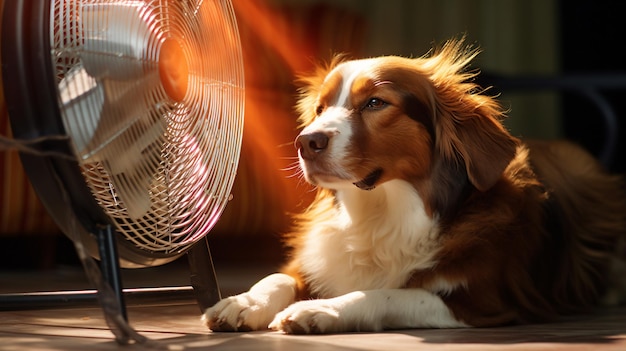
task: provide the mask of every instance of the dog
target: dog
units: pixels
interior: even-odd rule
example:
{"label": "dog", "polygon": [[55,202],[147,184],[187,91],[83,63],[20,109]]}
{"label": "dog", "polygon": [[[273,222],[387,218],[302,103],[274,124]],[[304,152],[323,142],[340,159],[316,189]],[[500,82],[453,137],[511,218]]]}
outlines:
{"label": "dog", "polygon": [[304,180],[317,187],[316,198],[305,212],[295,217],[294,231],[285,238],[291,254],[281,272],[269,275],[243,293],[223,299],[204,313],[202,319],[211,331],[243,331],[271,329],[296,334],[330,333],[412,328],[451,328],[496,326],[547,321],[594,306],[606,290],[607,275],[617,241],[623,239],[626,229],[626,204],[621,177],[604,172],[600,164],[582,148],[566,141],[523,141],[513,136],[503,127],[504,112],[499,103],[473,82],[478,73],[467,68],[479,50],[465,45],[462,39],[452,39],[426,57],[410,58],[390,56],[353,60],[338,58],[303,79],[297,106],[303,128],[295,141]]}

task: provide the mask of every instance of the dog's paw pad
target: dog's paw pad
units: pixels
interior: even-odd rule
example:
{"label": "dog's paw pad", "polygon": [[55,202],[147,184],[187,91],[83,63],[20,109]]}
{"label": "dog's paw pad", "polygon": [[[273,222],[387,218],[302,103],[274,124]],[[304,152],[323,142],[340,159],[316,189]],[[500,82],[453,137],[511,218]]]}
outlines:
{"label": "dog's paw pad", "polygon": [[266,310],[261,306],[256,305],[254,299],[246,294],[234,296],[222,300],[212,307],[206,310],[202,318],[205,325],[212,331],[227,332],[234,332],[249,331],[263,329],[269,319],[270,321],[272,317],[263,312]]}
{"label": "dog's paw pad", "polygon": [[334,332],[339,331],[339,317],[337,311],[329,306],[326,306],[318,300],[305,301],[294,304],[278,314],[269,326],[270,329],[281,331],[290,334],[314,334]]}

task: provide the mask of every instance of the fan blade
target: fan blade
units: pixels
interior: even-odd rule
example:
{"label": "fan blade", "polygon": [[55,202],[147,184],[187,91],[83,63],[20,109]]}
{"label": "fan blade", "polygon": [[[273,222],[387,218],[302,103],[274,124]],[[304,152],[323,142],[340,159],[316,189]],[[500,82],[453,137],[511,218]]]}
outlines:
{"label": "fan blade", "polygon": [[91,141],[98,126],[104,102],[104,90],[102,86],[97,84],[96,80],[88,74],[81,64],[72,68],[65,77],[59,84],[59,94],[61,99],[61,103],[65,111],[65,125],[66,131],[71,137],[76,149],[81,155]]}
{"label": "fan blade", "polygon": [[158,87],[159,81],[158,72],[154,71],[134,81],[117,81],[105,79],[98,83],[82,67],[76,66],[59,85],[62,103],[67,112],[64,119],[66,131],[74,143],[77,155],[83,164],[101,162],[106,170],[111,176],[111,180],[119,198],[127,208],[130,218],[139,218],[150,209],[150,183],[158,168],[163,136],[167,122],[159,108],[151,105],[150,98]]}
{"label": "fan blade", "polygon": [[113,79],[122,80],[136,79],[144,74],[145,65],[150,53],[148,49],[152,40],[158,40],[159,34],[152,31],[157,29],[150,25],[154,20],[155,15],[144,2],[136,1],[127,1],[118,3],[103,3],[83,5],[81,16],[82,26],[84,33],[84,39],[83,50],[80,54],[87,72],[94,77],[106,76]]}
{"label": "fan blade", "polygon": [[[101,111],[96,130],[92,134],[92,138],[80,152],[80,156],[86,162],[101,161],[103,157],[103,149],[108,148],[118,143],[117,149],[126,148],[118,142],[126,142],[122,136],[127,133],[140,133],[134,136],[128,135],[130,141],[135,137],[142,137],[143,131],[139,128],[133,132],[132,127],[138,124],[142,127],[149,127],[154,124],[164,125],[165,121],[161,116],[158,102],[150,101],[157,88],[158,80],[157,74],[153,70],[153,74],[148,74],[137,80],[120,82],[111,80],[103,80],[99,83],[104,92],[104,105]],[[156,138],[162,134],[157,135],[148,133]],[[116,152],[124,152],[122,149]],[[161,132],[165,129],[161,127]]]}
{"label": "fan blade", "polygon": [[102,162],[110,177],[119,198],[123,202],[127,209],[129,217],[135,219],[142,217],[151,207],[150,193],[151,181],[157,171],[162,150],[163,138],[166,128],[167,120],[161,116],[161,111],[154,106],[149,106],[149,100],[150,92],[154,90],[155,82],[158,78],[155,74],[145,76],[143,80],[130,83],[123,83],[112,81],[104,81],[105,93],[105,102],[100,123],[83,155],[84,162]]}

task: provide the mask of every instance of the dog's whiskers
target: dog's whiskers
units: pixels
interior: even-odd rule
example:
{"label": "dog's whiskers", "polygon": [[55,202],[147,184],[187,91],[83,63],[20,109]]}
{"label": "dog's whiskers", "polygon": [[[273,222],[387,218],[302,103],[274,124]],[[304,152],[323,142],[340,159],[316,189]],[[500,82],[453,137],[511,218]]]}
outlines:
{"label": "dog's whiskers", "polygon": [[285,177],[290,178],[294,178],[298,177],[298,178],[302,179],[304,174],[298,162],[296,161],[297,162],[293,162],[289,165],[280,170],[286,172],[291,173]]}

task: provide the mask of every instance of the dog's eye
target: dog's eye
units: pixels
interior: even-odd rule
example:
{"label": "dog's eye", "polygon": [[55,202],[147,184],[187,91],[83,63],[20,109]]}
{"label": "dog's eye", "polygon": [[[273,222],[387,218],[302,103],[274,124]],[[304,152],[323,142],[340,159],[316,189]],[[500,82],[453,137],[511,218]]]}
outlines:
{"label": "dog's eye", "polygon": [[375,110],[380,109],[386,106],[387,106],[387,102],[379,98],[374,97],[369,99],[365,106],[365,108],[369,109],[373,109]]}
{"label": "dog's eye", "polygon": [[318,105],[315,110],[315,112],[317,116],[321,115],[324,110],[324,106],[322,105]]}

